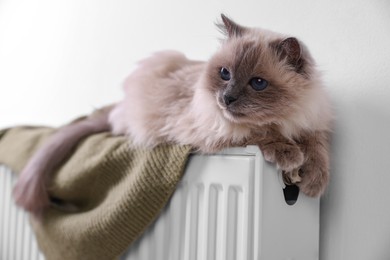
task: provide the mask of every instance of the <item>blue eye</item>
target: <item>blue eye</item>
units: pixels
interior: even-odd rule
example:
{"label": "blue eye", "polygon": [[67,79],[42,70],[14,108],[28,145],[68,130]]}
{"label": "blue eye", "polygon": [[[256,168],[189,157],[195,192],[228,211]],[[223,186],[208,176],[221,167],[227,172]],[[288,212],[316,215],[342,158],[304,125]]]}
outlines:
{"label": "blue eye", "polygon": [[231,76],[229,70],[223,67],[222,67],[220,71],[220,75],[223,80],[227,81],[231,79]]}
{"label": "blue eye", "polygon": [[261,91],[265,89],[268,85],[268,82],[265,80],[261,78],[253,78],[250,80],[250,84],[253,89],[257,91]]}

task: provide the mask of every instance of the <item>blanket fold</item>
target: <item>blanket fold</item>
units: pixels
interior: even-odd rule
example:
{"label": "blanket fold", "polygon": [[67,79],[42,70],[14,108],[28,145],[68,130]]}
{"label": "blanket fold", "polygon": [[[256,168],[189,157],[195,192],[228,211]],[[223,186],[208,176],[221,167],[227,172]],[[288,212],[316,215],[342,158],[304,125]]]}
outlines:
{"label": "blanket fold", "polygon": [[[165,206],[181,178],[185,168],[186,162],[191,151],[191,147],[165,144],[152,149],[133,148],[126,137],[113,137],[108,133],[99,133],[85,139],[77,146],[72,154],[58,169],[53,177],[50,189],[51,196],[76,206],[76,210],[72,212],[51,208],[45,211],[41,222],[31,219],[31,223],[37,238],[39,247],[47,259],[114,259],[121,255],[128,247],[154,220]],[[0,131],[0,164],[6,165],[16,173],[20,172],[30,157],[45,140],[52,134],[55,129],[42,127],[17,127]]]}

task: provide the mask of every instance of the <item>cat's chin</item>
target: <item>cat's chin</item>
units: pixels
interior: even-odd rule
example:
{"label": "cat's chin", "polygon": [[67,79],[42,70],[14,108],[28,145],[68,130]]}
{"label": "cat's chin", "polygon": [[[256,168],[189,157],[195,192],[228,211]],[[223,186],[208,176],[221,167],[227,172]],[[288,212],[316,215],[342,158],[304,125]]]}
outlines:
{"label": "cat's chin", "polygon": [[223,116],[229,121],[233,123],[239,123],[239,121],[231,112],[226,109],[224,110],[222,110]]}
{"label": "cat's chin", "polygon": [[217,100],[217,104],[219,108],[220,108],[223,115],[225,119],[226,119],[231,122],[235,123],[239,123],[240,119],[239,121],[240,114],[230,110],[229,109],[226,105],[220,103],[218,99]]}

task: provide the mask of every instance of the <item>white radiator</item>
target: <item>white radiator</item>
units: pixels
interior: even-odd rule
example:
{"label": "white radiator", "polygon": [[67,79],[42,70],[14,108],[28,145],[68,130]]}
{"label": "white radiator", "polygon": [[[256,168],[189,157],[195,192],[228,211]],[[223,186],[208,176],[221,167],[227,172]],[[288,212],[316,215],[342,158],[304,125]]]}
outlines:
{"label": "white radiator", "polygon": [[[165,209],[156,221],[128,250],[122,259],[131,260],[285,260],[314,260],[319,258],[319,199],[312,199],[300,194],[296,203],[290,206],[285,202],[282,187],[284,186],[280,176],[272,165],[265,163],[257,147],[230,149],[216,155],[193,155],[188,163],[184,178]],[[0,260],[44,259],[39,253],[24,213],[14,207],[10,196],[12,181],[11,173],[4,168],[0,170],[0,188],[4,193],[0,200]]]}
{"label": "white radiator", "polygon": [[300,194],[297,202],[290,207],[284,199],[281,176],[274,167],[264,161],[260,150],[256,147],[230,149],[215,155],[193,155],[187,167],[184,178],[172,198],[168,206],[154,224],[138,241],[131,246],[127,254],[123,259],[130,260],[153,260],[157,259],[170,260],[292,260],[313,260],[319,258],[319,199],[312,199]]}

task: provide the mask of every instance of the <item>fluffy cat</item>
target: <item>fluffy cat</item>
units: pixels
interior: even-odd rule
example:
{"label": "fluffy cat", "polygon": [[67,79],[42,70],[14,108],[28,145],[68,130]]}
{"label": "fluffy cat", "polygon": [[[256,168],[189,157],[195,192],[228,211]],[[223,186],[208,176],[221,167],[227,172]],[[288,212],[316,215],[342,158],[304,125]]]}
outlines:
{"label": "fluffy cat", "polygon": [[222,14],[222,23],[217,25],[226,36],[217,52],[206,62],[189,60],[183,54],[172,51],[160,52],[140,62],[138,67],[124,82],[125,97],[121,102],[101,110],[89,117],[59,129],[31,160],[21,174],[14,191],[16,203],[35,214],[49,205],[49,200],[46,188],[48,184],[50,173],[80,139],[93,133],[110,130],[114,135],[129,135],[136,145],[152,147],[164,142],[192,145],[197,150],[204,153],[212,153],[228,147],[255,144],[260,147],[266,160],[276,163],[277,167],[284,171],[285,182],[297,184],[302,192],[310,196],[319,196],[325,191],[329,177],[329,160],[328,153],[331,112],[329,102],[313,60],[304,44],[293,37],[288,37],[266,30],[241,26]]}

